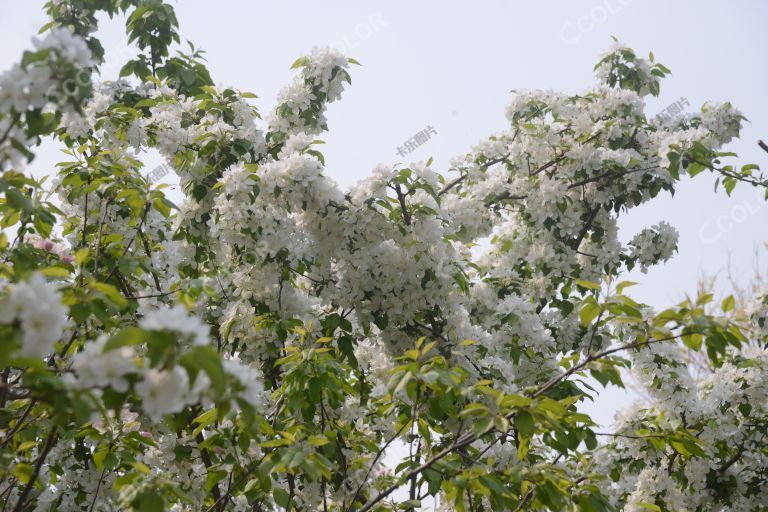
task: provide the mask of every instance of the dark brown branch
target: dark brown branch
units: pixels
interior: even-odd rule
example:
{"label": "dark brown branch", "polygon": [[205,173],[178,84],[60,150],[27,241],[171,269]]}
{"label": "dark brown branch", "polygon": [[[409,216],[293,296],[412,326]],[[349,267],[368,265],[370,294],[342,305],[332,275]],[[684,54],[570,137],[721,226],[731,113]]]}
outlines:
{"label": "dark brown branch", "polygon": [[742,456],[745,450],[745,445],[743,444],[739,446],[739,447],[736,453],[721,466],[718,470],[720,473],[724,473],[738,461]]}
{"label": "dark brown branch", "polygon": [[[147,202],[144,206],[142,216],[136,231],[131,239],[125,247],[121,256],[121,258],[125,256],[128,252],[133,244],[145,221],[148,213],[152,203]],[[112,268],[106,279],[103,281],[109,281],[114,274],[118,271],[119,265],[119,259]]]}
{"label": "dark brown branch", "polygon": [[125,296],[127,299],[132,300],[152,298],[160,298],[172,295],[177,292],[175,289],[174,291],[164,292],[152,294],[140,295],[135,296],[133,295],[129,295]]}
{"label": "dark brown branch", "polygon": [[738,181],[750,184],[754,186],[761,186],[765,187],[768,186],[767,182],[755,179],[747,175],[741,174],[718,167],[716,167],[710,163],[703,162],[694,159],[692,162],[696,163],[710,170],[718,173],[724,176],[729,177]]}
{"label": "dark brown branch", "polygon": [[109,209],[113,198],[109,198],[104,206],[104,211],[99,222],[97,237],[97,241],[96,252],[94,260],[94,275],[98,274],[101,253],[103,233],[103,229]]}
{"label": "dark brown branch", "polygon": [[613,179],[628,175],[633,173],[656,169],[658,165],[653,165],[653,166],[630,169],[625,172],[613,171],[609,171],[599,175],[595,176],[573,183],[568,186],[568,189],[572,189],[594,182],[602,180],[604,178],[608,178]]}
{"label": "dark brown branch", "polygon": [[93,512],[97,501],[98,496],[106,471],[106,465],[102,470],[97,484],[91,504],[89,508],[88,512]]}
{"label": "dark brown branch", "polygon": [[[200,448],[200,446],[205,440],[201,432],[197,432],[199,433],[195,436],[195,439],[198,444],[202,460],[207,471],[212,465],[212,461],[209,453],[206,448]],[[217,504],[222,497],[219,489],[218,482],[212,486],[212,494]]]}
{"label": "dark brown branch", "polygon": [[[551,167],[561,162],[567,156],[567,152],[564,152],[553,159],[547,162],[538,168],[534,171],[529,173],[530,176],[535,176],[546,170]],[[600,133],[597,133],[586,140],[583,144],[589,143],[598,137]]]}
{"label": "dark brown branch", "polygon": [[527,195],[517,196],[512,196],[509,191],[505,191],[486,201],[485,204],[486,206],[490,206],[498,202],[506,200],[522,200],[527,198]]}
{"label": "dark brown branch", "polygon": [[17,421],[12,429],[8,432],[0,445],[0,449],[3,449],[24,423],[36,403],[36,399],[32,399],[20,417]]}
{"label": "dark brown branch", "polygon": [[391,443],[401,435],[404,429],[409,424],[405,421],[398,431],[380,448],[368,469],[365,476],[362,480],[352,497],[352,501],[348,507],[344,509],[347,512],[351,509],[354,503],[355,499],[359,494],[362,489],[375,465],[386,450],[391,444]]}
{"label": "dark brown branch", "polygon": [[[453,180],[447,184],[438,192],[437,196],[442,196],[454,187],[464,181],[469,175],[468,173],[465,173]],[[491,160],[481,165],[480,169],[487,169],[492,166],[508,159],[510,155],[508,154],[499,157]]]}
{"label": "dark brown branch", "polygon": [[572,246],[574,250],[578,250],[584,238],[591,227],[601,207],[598,205],[591,210],[587,219],[587,220],[574,241]]}
{"label": "dark brown branch", "polygon": [[661,433],[657,434],[637,435],[626,434],[618,433],[594,432],[594,435],[598,436],[615,437],[640,440],[642,439],[655,438],[662,438],[667,437],[666,434]]}
{"label": "dark brown branch", "polygon": [[162,292],[162,287],[160,283],[159,279],[156,273],[152,267],[151,250],[148,241],[143,232],[140,225],[138,230],[138,234],[141,240],[146,253],[149,259],[149,266],[151,275],[152,275],[155,286],[158,292]]}
{"label": "dark brown branch", "polygon": [[[254,462],[251,468],[245,469],[238,479],[227,491],[224,495],[223,495],[215,502],[211,506],[207,508],[205,512],[213,512],[219,508],[231,495],[237,488],[245,482],[245,480],[257,470],[262,461],[264,456],[262,455],[260,459]],[[261,510],[260,508],[256,510]]]}
{"label": "dark brown branch", "polygon": [[5,131],[0,139],[0,144],[3,144],[7,139],[16,123],[17,123],[20,117],[19,113],[15,114],[9,125]]}
{"label": "dark brown branch", "polygon": [[55,424],[49,431],[46,442],[35,464],[33,472],[19,497],[15,506],[12,512],[20,512],[25,510],[26,502],[28,496],[38,477],[45,459],[55,443],[57,438],[56,434],[57,428]]}
{"label": "dark brown branch", "polygon": [[406,225],[411,225],[411,215],[408,211],[407,206],[405,200],[406,194],[403,193],[400,184],[395,184],[394,189],[397,195],[397,198],[401,208],[403,218]]}
{"label": "dark brown branch", "polygon": [[617,352],[638,348],[665,341],[669,341],[678,338],[679,334],[665,338],[653,339],[631,343],[608,349],[588,357],[583,361],[577,365],[572,367],[559,375],[554,377],[544,384],[531,394],[532,398],[537,398],[558,383],[579,371],[592,362]]}

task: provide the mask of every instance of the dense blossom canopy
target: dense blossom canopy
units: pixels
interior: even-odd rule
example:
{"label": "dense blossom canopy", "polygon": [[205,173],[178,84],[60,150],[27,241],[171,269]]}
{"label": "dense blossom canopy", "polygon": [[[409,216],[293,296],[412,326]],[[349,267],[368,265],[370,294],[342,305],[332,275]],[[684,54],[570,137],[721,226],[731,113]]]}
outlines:
{"label": "dense blossom canopy", "polygon": [[[506,112],[510,128],[481,141],[440,175],[429,162],[377,167],[353,188],[343,191],[328,177],[317,137],[327,129],[327,106],[340,98],[355,61],[330,49],[316,49],[295,62],[296,75],[264,122],[249,101],[253,94],[214,85],[199,51],[171,53],[179,38],[173,8],[159,0],[52,0],[46,5],[51,21],[18,64],[0,76],[0,218],[5,232],[0,241],[0,500],[4,510],[340,511],[415,510],[431,495],[445,511],[537,510],[768,511],[768,301],[757,297],[744,310],[730,296],[716,306],[708,292],[660,312],[629,298],[621,274],[669,260],[677,250],[678,232],[666,221],[644,229],[624,245],[618,237],[618,217],[705,170],[729,193],[737,183],[766,187],[754,164],[734,168],[721,148],[738,135],[744,116],[730,104],[706,103],[699,112],[668,120],[647,118],[644,97],[657,94],[668,68],[617,43],[598,60],[596,86],[576,95],[545,91],[515,91]],[[614,431],[602,433],[578,405],[600,393],[599,386],[620,385],[631,371],[649,399],[621,413]],[[94,34],[99,14],[126,16],[127,35],[141,53],[123,66],[119,77],[99,75],[104,53]],[[142,171],[142,155],[157,150],[177,175],[185,199],[177,206]],[[44,136],[65,146],[67,156],[49,180],[35,180],[23,171]],[[384,454],[395,446],[403,456],[397,467],[385,467]],[[691,372],[689,355],[704,353],[707,371]]]}

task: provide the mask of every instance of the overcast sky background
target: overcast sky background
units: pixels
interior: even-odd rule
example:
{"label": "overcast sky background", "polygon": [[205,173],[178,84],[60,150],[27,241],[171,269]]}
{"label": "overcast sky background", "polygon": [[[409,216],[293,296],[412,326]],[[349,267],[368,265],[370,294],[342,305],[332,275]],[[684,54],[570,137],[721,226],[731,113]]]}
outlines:
{"label": "overcast sky background", "polygon": [[[366,176],[376,164],[434,159],[436,170],[445,169],[450,158],[468,151],[470,145],[507,126],[503,113],[512,89],[553,89],[575,94],[594,84],[593,67],[599,54],[610,45],[612,34],[644,56],[650,51],[673,72],[662,84],[660,97],[646,100],[649,118],[684,97],[696,111],[707,100],[733,102],[750,120],[742,133],[742,139],[728,148],[740,154],[740,164],[757,163],[768,170],[768,155],[755,144],[761,138],[768,141],[768,103],[766,99],[768,40],[768,3],[759,0],[730,2],[649,0],[527,1],[448,2],[444,1],[310,2],[276,2],[184,0],[171,2],[176,8],[182,40],[188,39],[206,52],[214,82],[258,94],[255,103],[265,116],[274,105],[277,92],[291,80],[290,64],[313,47],[333,44],[364,64],[352,69],[352,83],[341,101],[329,106],[329,133],[323,135],[327,172],[345,187]],[[751,187],[739,186],[731,198],[713,191],[714,177],[704,174],[681,183],[673,200],[664,196],[622,218],[620,236],[625,242],[644,227],[666,220],[680,230],[679,254],[672,261],[643,275],[634,273],[626,277],[642,284],[631,289],[633,297],[662,309],[694,291],[701,275],[720,272],[730,263],[737,278],[746,283],[752,274],[754,251],[767,240],[768,208]],[[31,44],[30,38],[45,22],[42,0],[0,0],[3,15],[0,19],[0,70],[10,67]],[[124,18],[104,22],[99,36],[107,52],[106,79],[116,79],[119,68],[135,52],[125,47]],[[587,410],[603,425],[610,425],[615,409],[628,403],[627,395],[612,390]],[[30,168],[38,176],[55,172],[54,163],[62,159],[54,146],[44,144]],[[404,159],[397,154],[397,147],[430,125],[438,134]],[[160,163],[157,155],[147,155],[147,171]]]}

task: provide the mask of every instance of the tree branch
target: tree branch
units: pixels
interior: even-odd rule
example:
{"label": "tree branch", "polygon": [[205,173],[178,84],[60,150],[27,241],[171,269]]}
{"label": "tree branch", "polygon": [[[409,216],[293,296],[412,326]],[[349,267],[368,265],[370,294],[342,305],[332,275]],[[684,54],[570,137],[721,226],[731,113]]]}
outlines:
{"label": "tree branch", "polygon": [[20,512],[25,510],[26,502],[28,496],[39,475],[43,464],[46,458],[56,441],[56,437],[57,425],[54,425],[49,431],[46,442],[35,464],[33,472],[19,497],[15,506],[12,512]]}
{"label": "tree branch", "polygon": [[[442,196],[453,188],[457,185],[463,182],[469,175],[468,173],[465,173],[445,185],[437,194],[438,196]],[[491,160],[481,165],[480,169],[486,169],[496,164],[507,160],[511,155],[507,154],[500,157]]]}
{"label": "tree branch", "polygon": [[393,187],[396,193],[398,201],[400,205],[403,218],[406,225],[411,226],[411,214],[408,212],[407,207],[405,200],[406,194],[403,193],[399,183]]}

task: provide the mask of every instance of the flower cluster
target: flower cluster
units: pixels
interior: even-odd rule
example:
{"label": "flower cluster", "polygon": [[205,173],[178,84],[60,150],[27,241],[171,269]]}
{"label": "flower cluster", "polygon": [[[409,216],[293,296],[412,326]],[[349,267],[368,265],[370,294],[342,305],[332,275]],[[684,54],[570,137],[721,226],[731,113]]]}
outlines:
{"label": "flower cluster", "polygon": [[677,249],[677,243],[679,238],[679,234],[676,229],[669,224],[662,221],[658,225],[643,230],[634,237],[629,243],[631,250],[631,258],[637,261],[641,266],[641,271],[646,272],[649,267],[658,263],[669,260]]}
{"label": "flower cluster", "polygon": [[[71,112],[86,97],[90,94],[91,86],[89,69],[93,64],[91,53],[84,40],[65,28],[56,28],[49,31],[44,39],[34,39],[35,51],[27,52],[21,63],[16,65],[0,74],[0,128],[4,134],[0,143],[0,152],[3,168],[14,167],[30,156],[18,148],[30,145],[35,139],[29,135],[38,135],[32,130],[25,131],[19,121],[22,116],[29,117],[31,111],[36,112],[38,117],[44,109],[59,109]],[[19,141],[15,148],[10,141]]]}
{"label": "flower cluster", "polygon": [[272,132],[287,134],[302,132],[313,134],[321,133],[328,125],[324,114],[326,103],[331,103],[340,98],[345,82],[349,82],[350,78],[346,69],[349,65],[349,60],[336,50],[329,48],[314,48],[309,56],[297,60],[293,67],[302,67],[301,75],[295,78],[291,85],[281,90],[278,96],[278,106],[269,118],[269,127]]}
{"label": "flower cluster", "polygon": [[[18,349],[18,354],[23,357],[41,358],[51,353],[55,344],[62,336],[67,324],[67,309],[62,303],[62,296],[55,285],[46,281],[45,277],[37,272],[30,276],[28,280],[11,285],[7,293],[0,303],[0,323],[7,324],[19,322],[22,335]],[[7,339],[5,343],[12,341]]]}
{"label": "flower cluster", "polygon": [[[173,345],[202,347],[209,344],[209,327],[196,317],[189,314],[183,306],[178,305],[172,308],[164,307],[148,312],[139,322],[139,326],[143,331],[119,334],[112,338],[103,335],[95,341],[86,343],[83,350],[73,357],[72,368],[74,376],[70,383],[74,388],[84,390],[100,390],[109,389],[123,393],[127,392],[132,384],[142,409],[152,420],[159,421],[165,415],[179,412],[189,405],[201,403],[207,406],[211,405],[211,380],[205,371],[193,375],[181,364],[157,366],[153,362],[153,344],[161,343],[161,338],[152,341],[152,333],[161,336],[169,334],[176,338]],[[223,360],[223,370],[234,378],[233,395],[253,407],[262,407],[264,400],[262,396],[263,388],[260,374],[235,360]],[[133,347],[134,341],[143,341],[147,339],[149,351],[136,352]],[[127,346],[122,340],[130,336],[134,338]]]}
{"label": "flower cluster", "polygon": [[[638,354],[642,365],[637,370],[644,388],[654,396],[653,405],[639,405],[621,414],[616,439],[605,447],[605,451],[595,462],[598,471],[610,476],[605,488],[615,505],[628,510],[646,510],[647,506],[661,503],[668,510],[717,510],[724,497],[729,498],[730,510],[757,510],[768,501],[760,473],[767,463],[761,429],[753,422],[766,414],[764,401],[758,398],[768,392],[765,385],[768,355],[764,347],[745,349],[743,357],[751,363],[728,362],[696,383],[674,350],[645,349]],[[672,373],[664,367],[670,357],[675,359]],[[695,457],[696,462],[684,463],[685,457]],[[688,431],[696,431],[694,438]],[[668,440],[665,431],[670,433]]]}

